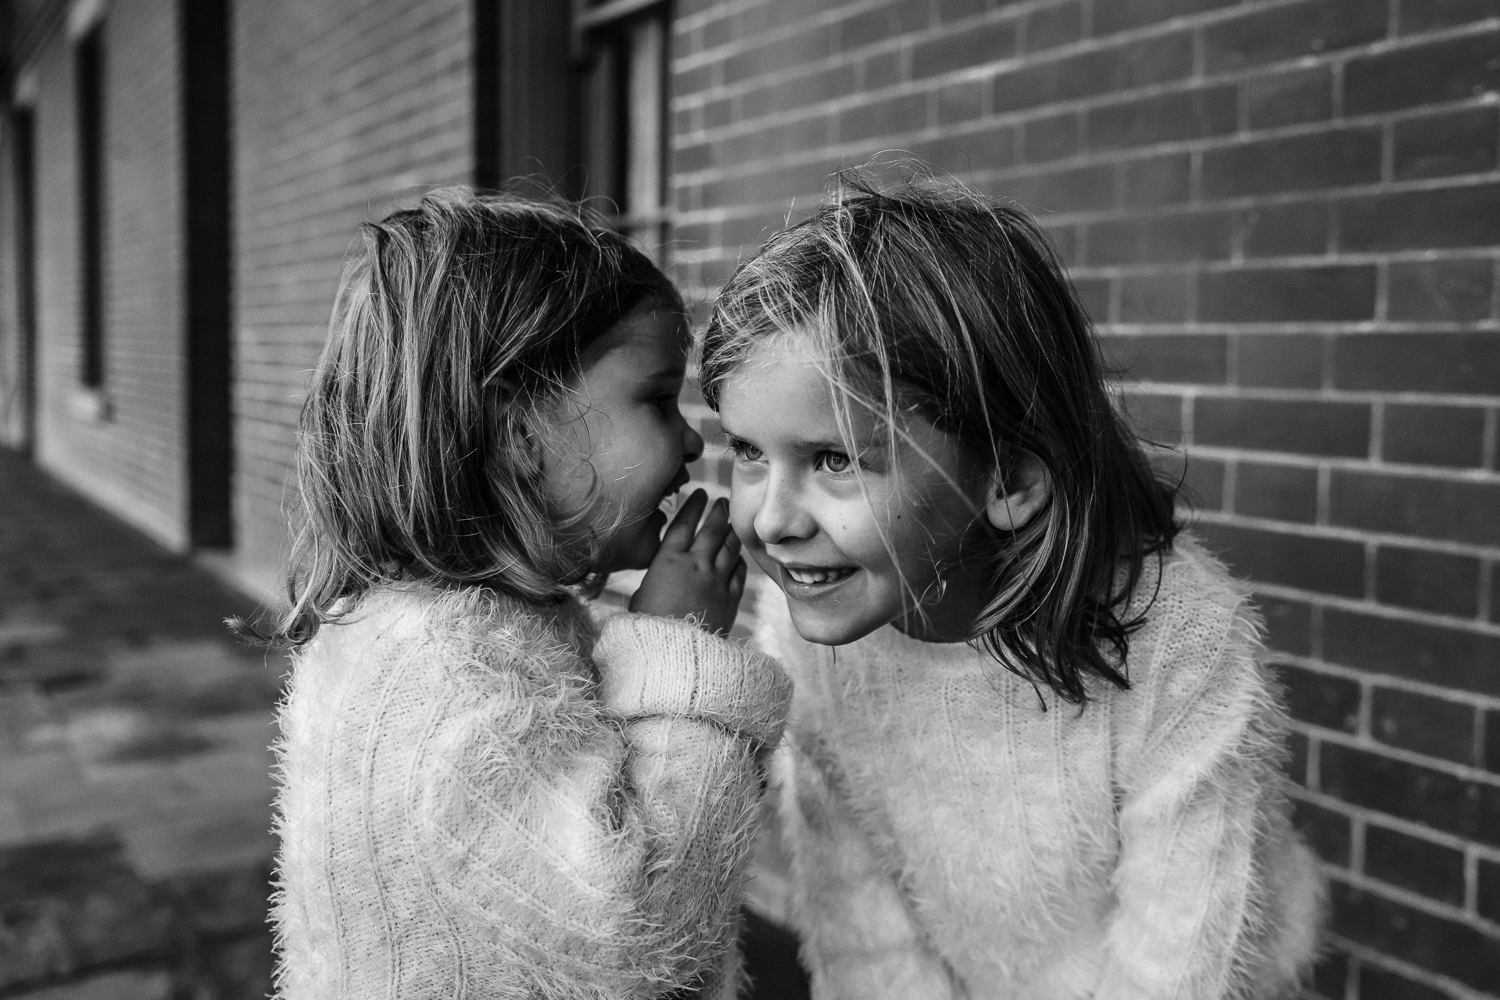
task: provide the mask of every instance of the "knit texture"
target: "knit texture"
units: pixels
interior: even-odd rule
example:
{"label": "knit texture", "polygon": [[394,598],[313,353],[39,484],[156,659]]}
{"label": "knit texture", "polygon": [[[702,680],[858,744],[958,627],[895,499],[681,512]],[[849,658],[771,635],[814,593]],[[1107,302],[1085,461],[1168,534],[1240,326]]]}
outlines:
{"label": "knit texture", "polygon": [[281,711],[278,890],[272,906],[279,951],[278,995],[288,1000],[351,998],[647,998],[698,985],[704,998],[734,998],[741,979],[735,943],[741,882],[760,789],[762,748],[778,740],[791,686],[774,662],[684,622],[630,614],[610,616],[597,634],[583,608],[539,609],[478,589],[445,592],[415,587],[368,594],[347,624],[325,626],[296,659],[289,693]]}
{"label": "knit texture", "polygon": [[1212,558],[1184,539],[1160,567],[1152,560],[1133,601],[1134,613],[1149,607],[1147,622],[1129,641],[1129,692],[1098,682],[1082,710],[1036,689],[966,644],[924,644],[887,627],[836,651],[798,639],[778,594],[762,603],[759,643],[782,660],[796,682],[789,746],[775,757],[780,815],[792,861],[791,905],[817,1000],[965,998],[972,1000],[1203,1000],[1292,996],[1316,949],[1325,886],[1315,859],[1293,832],[1281,766],[1286,725],[1277,687],[1263,664],[1258,625],[1243,592]]}

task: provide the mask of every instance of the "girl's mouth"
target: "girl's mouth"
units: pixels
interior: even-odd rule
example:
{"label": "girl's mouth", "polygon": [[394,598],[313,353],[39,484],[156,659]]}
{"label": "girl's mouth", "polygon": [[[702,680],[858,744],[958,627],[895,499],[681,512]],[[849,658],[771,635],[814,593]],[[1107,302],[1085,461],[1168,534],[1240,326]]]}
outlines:
{"label": "girl's mouth", "polygon": [[831,585],[841,582],[854,574],[855,569],[848,567],[833,567],[823,568],[801,567],[795,568],[783,565],[782,569],[785,579],[802,587],[812,588]]}

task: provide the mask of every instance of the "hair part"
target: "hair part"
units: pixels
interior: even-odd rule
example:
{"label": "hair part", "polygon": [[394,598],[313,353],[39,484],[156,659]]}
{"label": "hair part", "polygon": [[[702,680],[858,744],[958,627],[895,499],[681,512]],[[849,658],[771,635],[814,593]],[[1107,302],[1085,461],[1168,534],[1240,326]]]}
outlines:
{"label": "hair part", "polygon": [[1025,211],[950,182],[912,179],[884,189],[865,172],[845,172],[825,205],[812,217],[772,236],[733,276],[719,297],[704,337],[700,372],[705,400],[716,409],[721,383],[773,337],[804,337],[823,362],[841,408],[867,408],[882,417],[894,441],[906,413],[920,414],[1006,482],[1024,456],[1033,456],[1049,477],[1050,497],[1042,510],[1014,532],[993,531],[984,601],[969,640],[989,651],[1002,665],[1076,704],[1087,700],[1087,675],[1128,688],[1124,665],[1130,636],[1145,620],[1128,609],[1146,559],[1169,548],[1180,528],[1174,513],[1176,487],[1157,476],[1111,400],[1093,328],[1047,235]]}
{"label": "hair part", "polygon": [[560,602],[591,572],[595,546],[578,513],[553,510],[545,496],[538,436],[547,411],[607,344],[606,334],[631,311],[649,302],[682,313],[681,297],[660,270],[625,238],[578,204],[450,188],[429,192],[418,205],[361,226],[343,272],[324,348],[314,370],[301,413],[297,454],[297,497],[287,609],[264,639],[302,645],[377,583],[421,580],[440,586],[483,585],[528,602]]}

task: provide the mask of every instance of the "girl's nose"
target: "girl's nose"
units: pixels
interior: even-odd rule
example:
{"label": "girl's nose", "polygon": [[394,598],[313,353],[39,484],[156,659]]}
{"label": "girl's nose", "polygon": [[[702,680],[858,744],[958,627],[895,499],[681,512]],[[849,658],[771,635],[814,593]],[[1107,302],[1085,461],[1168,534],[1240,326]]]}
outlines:
{"label": "girl's nose", "polygon": [[684,464],[693,462],[702,456],[704,448],[704,440],[700,433],[695,430],[684,418],[682,442]]}
{"label": "girl's nose", "polygon": [[800,500],[794,484],[786,482],[783,477],[772,477],[764,485],[753,520],[755,534],[762,544],[770,545],[809,537],[815,530],[812,518]]}

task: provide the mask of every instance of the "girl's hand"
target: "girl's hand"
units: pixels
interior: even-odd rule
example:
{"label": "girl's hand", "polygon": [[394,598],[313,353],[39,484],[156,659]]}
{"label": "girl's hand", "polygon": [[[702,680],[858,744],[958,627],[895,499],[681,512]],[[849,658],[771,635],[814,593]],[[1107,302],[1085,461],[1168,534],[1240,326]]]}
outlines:
{"label": "girl's hand", "polygon": [[732,627],[744,589],[747,567],[739,553],[740,541],[729,526],[728,501],[716,500],[704,518],[707,495],[701,488],[689,496],[666,531],[659,548],[628,607],[633,612],[680,618],[695,617],[707,631],[723,635]]}

